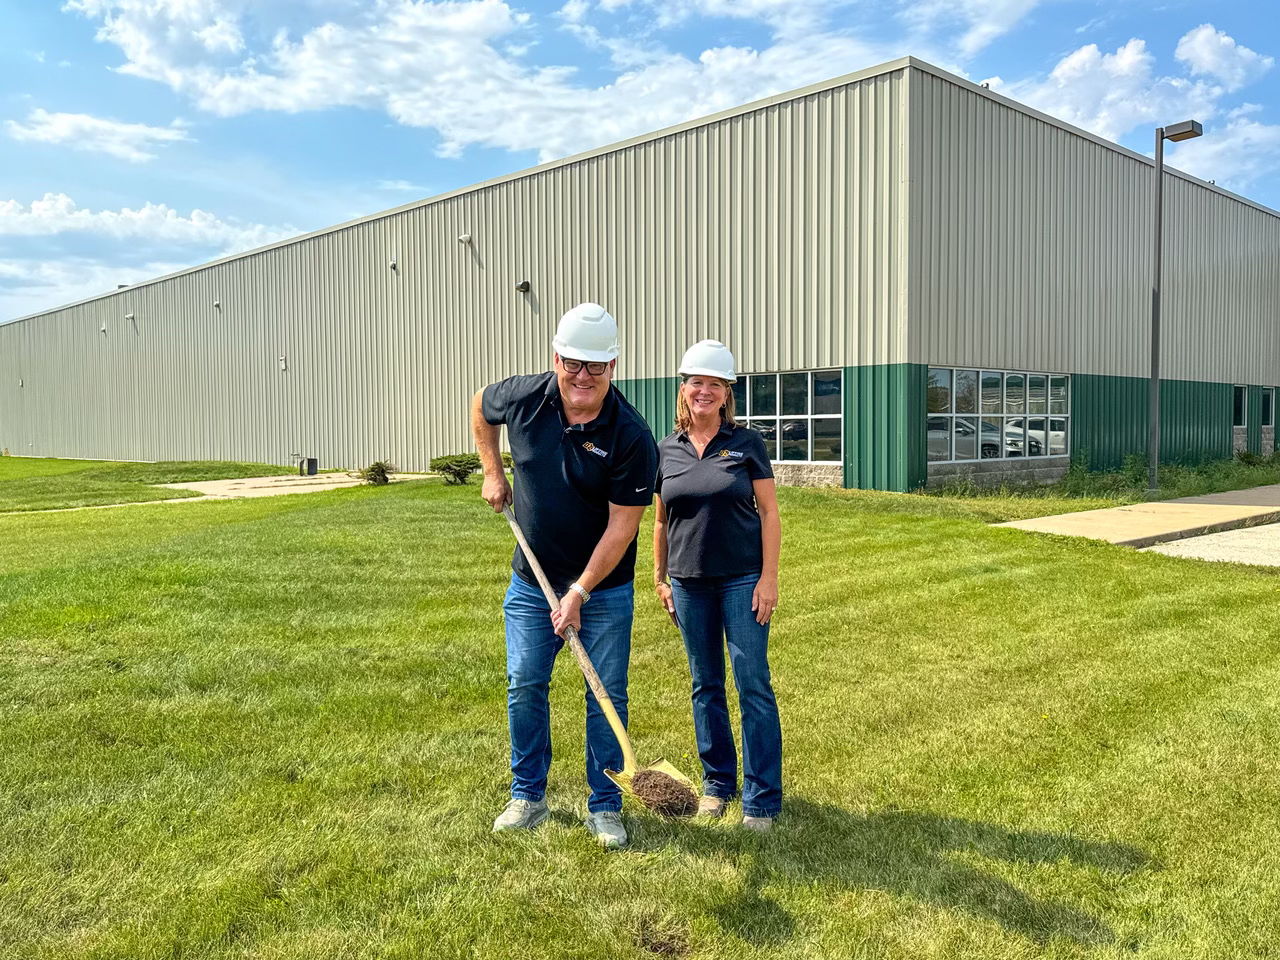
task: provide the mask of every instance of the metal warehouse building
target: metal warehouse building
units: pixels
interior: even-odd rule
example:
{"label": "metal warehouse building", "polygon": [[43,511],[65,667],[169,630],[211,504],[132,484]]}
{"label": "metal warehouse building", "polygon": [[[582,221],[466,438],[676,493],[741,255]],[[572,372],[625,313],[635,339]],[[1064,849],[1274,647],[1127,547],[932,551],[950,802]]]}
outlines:
{"label": "metal warehouse building", "polygon": [[[432,456],[470,449],[467,402],[475,389],[504,375],[548,369],[551,335],[562,311],[583,299],[601,302],[619,319],[624,344],[616,382],[661,436],[671,429],[678,357],[691,342],[711,336],[730,344],[747,376],[739,381],[738,412],[767,436],[783,480],[905,490],[960,472],[1051,478],[1075,456],[1106,467],[1146,448],[1153,161],[909,57],[844,77],[0,326],[0,446],[22,455],[122,459],[236,459],[286,463],[300,455],[348,468],[388,458],[404,469],[423,469]],[[1280,382],[1280,213],[1171,170],[1165,196],[1162,417],[1163,459],[1188,461],[1275,449],[1275,385]]]}

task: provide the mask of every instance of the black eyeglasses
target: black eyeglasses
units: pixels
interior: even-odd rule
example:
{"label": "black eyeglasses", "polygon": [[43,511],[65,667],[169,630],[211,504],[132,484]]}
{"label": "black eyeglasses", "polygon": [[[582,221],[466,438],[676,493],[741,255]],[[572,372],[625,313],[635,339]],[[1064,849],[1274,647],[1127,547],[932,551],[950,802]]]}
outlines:
{"label": "black eyeglasses", "polygon": [[561,357],[560,362],[565,371],[570,374],[577,374],[585,367],[588,374],[594,377],[603,375],[608,367],[608,362],[587,362],[580,360]]}

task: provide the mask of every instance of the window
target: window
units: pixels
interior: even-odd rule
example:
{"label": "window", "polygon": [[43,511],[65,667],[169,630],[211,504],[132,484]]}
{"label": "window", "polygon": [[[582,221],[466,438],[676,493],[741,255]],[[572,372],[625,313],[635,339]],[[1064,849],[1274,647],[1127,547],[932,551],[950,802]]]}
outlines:
{"label": "window", "polygon": [[740,375],[734,386],[736,414],[739,421],[763,435],[771,460],[790,462],[841,462],[843,428],[842,371],[836,370]]}
{"label": "window", "polygon": [[1275,388],[1267,388],[1262,391],[1261,400],[1261,426],[1266,427],[1275,427]]}
{"label": "window", "polygon": [[1049,373],[946,368],[934,368],[928,370],[927,391],[927,457],[930,462],[958,462],[982,459],[1005,459],[1069,455],[1070,387],[1069,376]]}
{"label": "window", "polygon": [[1247,426],[1247,387],[1242,385],[1236,385],[1234,388],[1233,427],[1243,427]]}

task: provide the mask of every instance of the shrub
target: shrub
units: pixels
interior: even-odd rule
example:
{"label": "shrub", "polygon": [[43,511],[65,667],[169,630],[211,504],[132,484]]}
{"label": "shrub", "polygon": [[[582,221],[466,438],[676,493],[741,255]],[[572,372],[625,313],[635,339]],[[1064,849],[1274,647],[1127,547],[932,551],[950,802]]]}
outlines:
{"label": "shrub", "polygon": [[441,475],[447,484],[457,485],[466,484],[471,474],[481,466],[479,455],[473,453],[442,456],[432,459],[429,464],[430,470]]}
{"label": "shrub", "polygon": [[394,466],[388,462],[376,461],[357,473],[360,479],[371,485],[384,485],[390,482],[390,476],[394,471]]}
{"label": "shrub", "polygon": [[1259,467],[1267,464],[1267,459],[1259,454],[1249,450],[1241,450],[1236,453],[1236,458],[1239,463],[1248,467]]}

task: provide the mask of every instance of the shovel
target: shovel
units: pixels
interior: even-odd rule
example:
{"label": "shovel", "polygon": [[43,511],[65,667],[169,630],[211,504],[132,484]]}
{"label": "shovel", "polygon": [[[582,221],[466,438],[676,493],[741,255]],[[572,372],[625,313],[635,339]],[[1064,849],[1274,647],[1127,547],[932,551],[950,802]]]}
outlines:
{"label": "shovel", "polygon": [[[625,793],[635,797],[651,807],[650,798],[636,793],[632,780],[638,773],[649,771],[669,777],[690,791],[691,795],[696,799],[696,790],[692,782],[670,763],[661,759],[646,767],[640,767],[630,740],[617,712],[574,627],[568,627],[565,635],[593,695],[605,716],[622,750],[624,765],[622,771],[604,770],[605,774]],[[558,609],[559,601],[529,545],[510,507],[505,505],[503,512],[552,610]]]}

